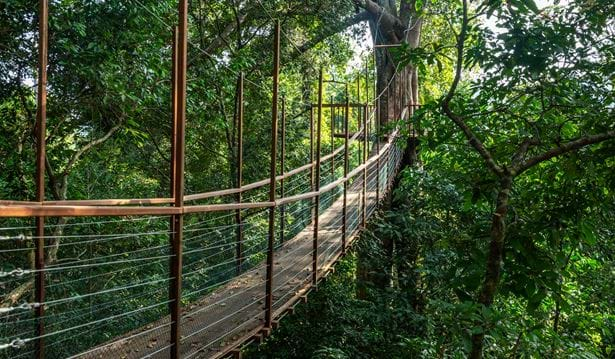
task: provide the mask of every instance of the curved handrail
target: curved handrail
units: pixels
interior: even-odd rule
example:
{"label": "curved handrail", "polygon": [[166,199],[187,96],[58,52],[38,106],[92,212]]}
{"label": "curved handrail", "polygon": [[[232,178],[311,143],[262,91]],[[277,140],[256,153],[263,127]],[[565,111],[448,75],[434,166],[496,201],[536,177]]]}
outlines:
{"label": "curved handrail", "polygon": [[[280,199],[274,202],[255,202],[201,205],[191,205],[182,207],[154,206],[124,206],[120,207],[107,205],[67,205],[65,201],[60,204],[35,203],[8,205],[0,203],[0,217],[30,217],[34,216],[59,217],[104,216],[160,215],[168,215],[188,213],[200,213],[241,209],[262,208],[268,208],[311,198],[324,194],[352,178],[379,159],[391,146],[398,135],[399,131],[397,128],[389,137],[387,143],[381,148],[379,153],[369,158],[367,162],[357,167],[346,176],[324,186],[318,191],[309,192]],[[120,202],[125,200],[102,200],[98,202],[116,201]],[[298,169],[304,170],[306,165],[292,171],[299,173]],[[321,162],[336,154],[335,150],[329,157],[323,158]],[[352,136],[356,138],[362,131]],[[97,201],[88,201],[92,203]]]}
{"label": "curved handrail", "polygon": [[[155,205],[170,204],[174,203],[174,198],[144,198],[142,199],[107,199],[85,200],[72,200],[50,201],[39,202],[35,201],[22,201],[0,200],[0,206],[3,210],[0,217],[13,217],[17,215],[12,216],[7,213],[18,214],[17,208],[5,208],[7,206],[24,208],[24,213],[32,213],[31,210],[39,206],[43,206],[49,209],[46,213],[59,210],[64,213],[71,212],[61,207],[67,206],[82,207],[88,211],[75,211],[78,213],[89,213],[93,210],[85,207],[95,207],[122,206],[137,205]],[[270,182],[270,179],[264,179],[240,187],[206,192],[188,195],[184,195],[184,201],[190,202],[205,199],[228,196],[267,186]],[[345,149],[342,144],[331,153],[321,157],[320,162],[314,161],[277,176],[276,181],[283,180],[310,169],[329,160],[340,153]],[[362,126],[360,130],[349,138],[349,142],[356,141],[358,137],[366,131]],[[176,214],[181,212],[165,210],[156,211],[151,214]],[[199,207],[206,208],[217,208],[222,205],[208,205]],[[100,213],[118,213],[114,211],[106,211]],[[141,212],[131,209],[131,213],[141,213]],[[29,215],[22,214],[17,216],[21,217]],[[9,211],[5,213],[4,209]],[[153,210],[154,206],[150,206]]]}

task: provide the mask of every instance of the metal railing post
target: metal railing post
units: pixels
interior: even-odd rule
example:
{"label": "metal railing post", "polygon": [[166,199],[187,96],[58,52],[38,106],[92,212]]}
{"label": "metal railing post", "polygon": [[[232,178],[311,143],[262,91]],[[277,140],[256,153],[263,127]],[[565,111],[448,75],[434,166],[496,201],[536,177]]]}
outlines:
{"label": "metal railing post", "polygon": [[[369,58],[366,59],[365,68],[365,94],[366,99],[365,102],[367,109],[366,113],[368,117],[367,122],[368,120],[368,126],[371,127],[370,114],[370,110],[369,105],[370,107],[369,94]],[[368,148],[369,146],[369,141],[368,143]],[[368,128],[368,132],[369,134],[369,130]],[[368,150],[369,152],[369,147]]]}
{"label": "metal railing post", "polygon": [[[374,98],[376,109],[375,129],[376,133],[376,151],[377,155],[376,166],[376,200],[378,204],[380,200],[380,169],[381,165],[380,154],[380,117],[381,116],[380,95],[377,91],[377,80],[374,83]],[[376,65],[376,52],[374,49],[373,55],[374,65]],[[377,74],[375,75],[376,79],[377,79]]]}
{"label": "metal railing post", "polygon": [[[361,133],[360,132],[362,124],[361,118],[362,112],[361,108],[360,107],[356,107],[357,111],[357,132]],[[360,106],[361,101],[360,94],[360,76],[358,76],[356,82],[357,91],[357,95],[356,106]],[[360,163],[361,161],[362,156],[360,150],[357,153],[357,162]]]}
{"label": "metal railing post", "polygon": [[[175,200],[177,198],[175,185],[177,172],[177,155],[178,125],[177,104],[178,98],[177,94],[178,84],[178,27],[173,27],[172,52],[171,90],[171,109],[172,121],[171,144],[170,179],[170,196]],[[169,304],[169,310],[172,316],[174,312],[174,302],[176,298],[174,295],[176,283],[172,279],[169,284],[169,298],[171,302]],[[169,242],[173,252],[173,244],[175,240],[176,226],[176,216],[172,215],[170,217],[170,235]],[[169,273],[173,273],[176,265],[172,258],[169,262]],[[174,335],[171,333],[171,343],[173,344]],[[171,349],[171,355],[173,355],[173,346]],[[171,326],[174,325],[172,320]]]}
{"label": "metal railing post", "polygon": [[[179,25],[177,32],[177,54],[176,77],[176,100],[175,127],[174,166],[174,206],[180,208],[184,207],[184,167],[186,112],[186,85],[188,34],[188,7],[187,0],[180,0],[178,8]],[[171,321],[170,355],[172,359],[180,358],[180,347],[181,333],[180,335],[182,274],[183,214],[175,214],[174,219],[174,229],[171,247],[172,251],[171,268],[171,289],[170,293]]]}
{"label": "metal railing post", "polygon": [[[242,203],[242,193],[241,189],[243,180],[243,131],[244,109],[244,80],[245,76],[243,72],[241,72],[238,78],[237,91],[237,117],[236,121],[237,137],[237,165],[236,182],[237,186],[240,190],[237,193],[236,199],[237,203]],[[241,209],[235,209],[235,219],[237,227],[237,245],[236,249],[237,269],[237,274],[241,273],[243,262],[243,244],[244,230]]]}
{"label": "metal railing post", "polygon": [[381,109],[380,102],[377,98],[376,103],[376,121],[375,125],[376,129],[375,128],[376,134],[376,151],[377,155],[376,166],[376,201],[379,202],[380,200],[380,192],[381,170],[381,157],[380,159],[381,143],[380,123]]}
{"label": "metal railing post", "polygon": [[[310,191],[314,192],[315,188],[315,176],[314,153],[314,143],[315,139],[314,133],[315,129],[314,122],[314,109],[312,104],[310,102],[310,113],[309,117],[310,125],[310,149],[309,160],[311,164],[310,171]],[[310,215],[313,216],[313,209],[315,201],[313,198],[311,201],[312,210],[310,211]]]}
{"label": "metal railing post", "polygon": [[[286,128],[286,104],[285,97],[282,97],[281,109],[280,140],[280,173],[283,174],[285,173],[285,148],[286,142],[285,138]],[[285,204],[280,205],[280,243],[283,243],[285,239]],[[284,179],[280,179],[280,198],[285,198],[285,183]]]}
{"label": "metal railing post", "polygon": [[[270,180],[269,197],[270,202],[274,202],[276,195],[276,170],[277,148],[278,102],[279,92],[280,43],[280,23],[278,19],[275,25],[274,40],[274,57],[273,80],[272,117],[271,140]],[[269,209],[269,224],[268,239],[266,293],[265,324],[265,328],[269,330],[272,326],[273,288],[273,277],[275,233],[275,205]]]}
{"label": "metal railing post", "polygon": [[369,136],[367,124],[368,110],[368,106],[366,103],[363,109],[364,114],[363,119],[363,157],[362,162],[364,166],[363,170],[362,197],[362,227],[365,228],[367,220],[367,212],[366,214],[367,206],[367,156],[368,136]]}
{"label": "metal railing post", "polygon": [[349,144],[349,114],[350,110],[349,101],[348,90],[348,86],[346,83],[346,99],[344,121],[344,178],[345,178],[343,186],[343,205],[342,218],[343,216],[342,225],[342,252],[344,255],[346,251],[347,233],[347,197],[348,183],[349,179],[347,178],[349,170],[349,158],[348,154]]}
{"label": "metal railing post", "polygon": [[[45,199],[45,170],[46,148],[46,118],[47,84],[48,40],[48,0],[39,0],[39,14],[38,75],[37,112],[36,131],[37,148],[36,171],[36,200],[42,203]],[[35,222],[36,232],[35,251],[35,267],[37,271],[35,278],[35,298],[37,305],[35,309],[35,315],[37,319],[37,348],[36,352],[39,359],[45,357],[44,329],[45,299],[45,237],[45,218],[42,216],[37,216]]]}
{"label": "metal railing post", "polygon": [[[330,111],[330,126],[331,132],[330,136],[331,146],[330,144],[331,149],[331,153],[332,155],[335,150],[335,142],[334,131],[335,133],[334,123],[335,113],[334,98],[332,95],[330,100],[331,104]],[[331,182],[335,181],[335,156],[331,156]]]}
{"label": "metal railing post", "polygon": [[[316,127],[317,134],[316,137],[316,154],[315,185],[314,191],[320,191],[320,170],[321,148],[322,119],[323,99],[323,71],[321,67],[319,76],[318,99],[318,113]],[[318,281],[318,245],[319,223],[319,218],[320,196],[318,193],[315,197],[315,212],[314,216],[313,249],[312,272],[312,282],[313,286],[316,286]]]}

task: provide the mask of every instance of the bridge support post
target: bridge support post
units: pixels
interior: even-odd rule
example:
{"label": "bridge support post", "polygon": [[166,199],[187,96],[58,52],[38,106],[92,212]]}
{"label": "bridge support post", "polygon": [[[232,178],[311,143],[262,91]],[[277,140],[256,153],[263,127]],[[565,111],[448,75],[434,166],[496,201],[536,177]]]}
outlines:
{"label": "bridge support post", "polygon": [[[376,202],[379,203],[380,199],[380,169],[381,165],[380,154],[380,143],[381,139],[380,132],[380,119],[381,113],[380,98],[380,94],[377,93],[377,87],[375,83],[374,99],[376,108],[375,129],[376,135],[375,139],[376,143],[377,160],[376,167]],[[374,64],[376,64],[376,53],[374,50],[373,56],[374,60]]]}
{"label": "bridge support post", "polygon": [[[175,75],[173,91],[174,122],[173,171],[174,176],[173,183],[174,207],[184,208],[184,162],[185,140],[186,104],[186,83],[187,57],[188,7],[187,0],[179,0],[178,9],[179,26],[174,37],[176,44],[176,54],[174,58],[175,65],[173,74]],[[181,300],[182,280],[182,258],[183,222],[183,214],[177,214],[173,216],[171,247],[171,256],[170,267],[171,277],[169,294],[171,318],[170,358],[175,359],[180,357]]]}
{"label": "bridge support post", "polygon": [[363,108],[363,147],[362,162],[364,166],[363,171],[362,196],[362,227],[365,228],[367,220],[367,175],[367,158],[368,138],[369,134],[367,116],[368,118],[368,107],[367,102]]}
{"label": "bridge support post", "polygon": [[[321,149],[322,120],[323,100],[323,71],[321,67],[319,76],[318,95],[318,111],[316,127],[316,159],[314,191],[319,192],[320,190],[320,171]],[[319,218],[320,196],[318,193],[315,197],[314,225],[313,240],[312,281],[312,283],[315,288],[318,282],[318,246],[319,224]]]}
{"label": "bridge support post", "polygon": [[[176,193],[177,159],[176,151],[177,145],[178,128],[177,113],[177,104],[178,98],[177,94],[178,62],[178,27],[173,27],[172,52],[171,94],[172,131],[171,136],[171,150],[170,173],[170,192],[171,196],[174,200],[177,198]],[[170,216],[170,238],[171,250],[173,250],[173,244],[175,239],[176,227],[176,216]],[[169,310],[171,314],[174,312],[173,302],[174,298],[175,286],[174,279],[172,279],[169,285],[169,298],[171,301],[169,305]],[[169,272],[173,278],[175,264],[172,259],[169,264]],[[173,333],[171,336],[171,343],[173,346]],[[170,326],[173,327],[173,320]],[[173,351],[171,347],[171,356]]]}
{"label": "bridge support post", "polygon": [[[360,135],[362,123],[361,115],[362,117],[362,111],[360,106],[361,102],[360,93],[360,76],[358,76],[356,81],[357,93],[356,107],[357,115],[357,131]],[[359,150],[357,153],[357,163],[361,163],[362,156],[360,145],[359,146]],[[359,136],[359,140],[360,142],[360,138]]]}
{"label": "bridge support post", "polygon": [[[47,83],[48,41],[48,0],[39,0],[39,17],[38,70],[37,117],[36,124],[37,153],[36,166],[36,200],[42,203],[45,199],[45,170],[46,148],[46,117]],[[44,327],[45,301],[45,237],[45,217],[40,216],[35,219],[35,232],[36,236],[35,247],[35,267],[37,271],[35,279],[35,300],[37,304],[35,308],[37,342],[36,357],[40,359],[45,357]]]}
{"label": "bridge support post", "polygon": [[[311,164],[310,171],[310,190],[313,192],[315,189],[315,175],[314,152],[314,143],[315,139],[314,132],[315,129],[314,124],[314,108],[310,102],[310,112],[309,116],[310,126],[310,147],[309,160]],[[311,205],[310,218],[313,218],[314,212],[315,201],[316,200],[312,199],[310,205]]]}
{"label": "bridge support post", "polygon": [[[334,102],[335,101],[333,96],[331,96],[330,101],[331,101],[330,114],[330,132],[331,130],[330,136],[331,146],[330,144],[331,150],[331,154],[333,154],[335,150],[335,137],[334,135],[335,131],[335,127],[334,121],[337,107],[335,107]],[[335,156],[332,155],[331,160],[331,182],[335,182]]]}
{"label": "bridge support post", "polygon": [[[275,25],[274,46],[273,92],[272,107],[271,149],[270,175],[269,202],[275,202],[276,193],[276,169],[277,147],[278,104],[279,88],[280,47],[280,23],[278,19]],[[266,280],[265,327],[268,331],[272,327],[273,305],[273,283],[275,232],[275,205],[269,209],[269,220],[268,243]]]}
{"label": "bridge support post", "polygon": [[[285,137],[286,127],[286,104],[285,97],[282,97],[281,121],[280,136],[280,173],[283,175],[285,172],[285,147],[286,141]],[[283,243],[285,239],[285,208],[287,206],[283,203],[280,207],[280,243]],[[280,199],[285,197],[285,182],[283,178],[280,181]]]}
{"label": "bridge support post", "polygon": [[348,185],[349,159],[348,151],[349,147],[349,115],[350,111],[348,89],[348,84],[346,84],[346,98],[344,120],[344,178],[345,178],[343,186],[343,199],[342,222],[342,253],[345,254],[346,252],[347,240],[347,195]]}
{"label": "bridge support post", "polygon": [[[236,113],[237,148],[237,163],[236,184],[239,189],[236,198],[237,203],[242,203],[242,193],[241,189],[243,180],[243,131],[244,109],[244,80],[245,76],[243,72],[241,72],[238,78],[237,88]],[[235,219],[237,227],[236,232],[237,239],[236,250],[237,269],[236,270],[237,274],[240,274],[242,270],[243,260],[243,245],[244,229],[241,209],[235,209]]]}

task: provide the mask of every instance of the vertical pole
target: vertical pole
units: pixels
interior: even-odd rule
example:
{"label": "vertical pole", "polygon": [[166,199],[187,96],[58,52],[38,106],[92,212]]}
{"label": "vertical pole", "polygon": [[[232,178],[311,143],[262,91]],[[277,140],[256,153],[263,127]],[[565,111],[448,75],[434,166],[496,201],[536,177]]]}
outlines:
{"label": "vertical pole", "polygon": [[[277,132],[278,118],[279,77],[280,57],[280,23],[278,19],[275,25],[274,40],[274,58],[273,81],[272,116],[271,143],[270,180],[269,198],[270,202],[275,202],[276,182]],[[265,321],[265,326],[268,330],[272,325],[273,287],[274,244],[275,238],[275,206],[269,209],[269,225],[268,242],[267,265],[266,296]]]}
{"label": "vertical pole", "polygon": [[[244,80],[245,74],[241,72],[238,79],[237,106],[237,120],[236,124],[237,128],[237,166],[236,181],[238,189],[236,200],[238,204],[242,202],[242,193],[241,189],[243,180],[243,131],[244,109]],[[237,228],[237,246],[236,250],[237,266],[237,275],[241,272],[243,261],[243,244],[244,230],[241,209],[235,209],[235,217]]]}
{"label": "vertical pole", "polygon": [[400,120],[402,115],[402,109],[401,104],[402,100],[401,91],[401,85],[403,81],[402,77],[397,74],[395,76],[395,93],[396,91],[395,97],[397,110],[397,114],[396,119]]}
{"label": "vertical pole", "polygon": [[366,103],[363,108],[364,115],[363,118],[363,127],[364,131],[363,136],[363,155],[362,162],[364,166],[363,170],[362,203],[362,227],[364,228],[366,227],[367,215],[366,211],[367,209],[367,158],[368,134],[369,136],[367,124],[368,110],[368,106]]}
{"label": "vertical pole", "polygon": [[[391,79],[386,89],[387,94],[386,99],[386,117],[387,123],[391,121],[391,95],[391,91],[392,83],[393,79]],[[393,117],[395,117],[394,112],[394,107],[393,110]]]}
{"label": "vertical pole", "polygon": [[[381,165],[380,152],[380,118],[381,114],[380,97],[381,94],[377,94],[377,84],[375,80],[374,84],[375,88],[374,88],[376,112],[375,126],[376,136],[376,150],[377,154],[376,173],[376,201],[379,202],[380,200],[380,169]],[[374,65],[376,68],[376,51],[374,48],[373,57],[374,61]],[[377,73],[375,78],[378,78]]]}
{"label": "vertical pole", "polygon": [[[335,110],[334,103],[334,98],[332,95],[330,101],[331,105],[330,110],[330,119],[331,123],[330,124],[331,132],[330,136],[331,146],[331,153],[332,155],[335,149],[334,142],[334,130],[335,132],[334,125]],[[331,182],[335,181],[335,156],[331,156]]]}
{"label": "vertical pole", "polygon": [[[366,99],[365,104],[366,102],[367,109],[366,113],[368,117],[367,122],[368,120],[368,127],[371,127],[371,119],[370,110],[369,105],[370,107],[369,92],[369,57],[366,58],[365,67],[365,87]],[[369,147],[369,143],[368,141],[368,145]],[[369,129],[368,132],[369,134]]]}
{"label": "vertical pole", "polygon": [[400,73],[398,88],[398,95],[397,95],[399,111],[399,119],[403,121],[403,113],[404,105],[403,107],[404,99],[403,101],[404,95],[404,84],[405,78],[403,74],[405,70],[401,70]]}
{"label": "vertical pole", "polygon": [[[285,174],[285,148],[286,140],[285,142],[286,122],[286,102],[284,97],[282,97],[281,130],[280,128],[281,133],[280,164],[280,168],[281,174]],[[285,206],[284,204],[280,206],[280,243],[283,243],[285,239]],[[280,179],[280,198],[285,198],[285,186],[284,179]]]}
{"label": "vertical pole", "polygon": [[403,100],[404,92],[403,94],[404,78],[404,71],[403,69],[399,71],[398,75],[399,75],[398,79],[397,88],[397,96],[396,96],[399,112],[399,120],[403,120]]}
{"label": "vertical pole", "polygon": [[[320,189],[320,170],[321,148],[321,141],[323,98],[323,71],[321,68],[319,77],[318,98],[318,114],[316,128],[317,133],[316,138],[316,169],[314,189],[317,193]],[[318,193],[315,197],[315,213],[314,218],[313,247],[312,278],[313,286],[317,286],[318,276],[318,248],[319,216],[320,196]]]}
{"label": "vertical pole", "polygon": [[400,117],[404,109],[406,109],[407,105],[406,100],[406,90],[407,74],[405,70],[404,69],[401,73],[402,80],[401,81],[401,86],[400,93],[401,91],[400,102]]}
{"label": "vertical pole", "polygon": [[[360,92],[360,76],[357,76],[356,84],[357,90],[357,99],[356,103],[357,113],[358,114],[357,119],[357,132],[361,133],[360,132],[360,131],[362,124],[361,117],[362,111],[360,105],[361,101]],[[359,164],[361,161],[361,152],[357,152],[357,160]],[[360,151],[360,146],[359,149]]]}
{"label": "vertical pole", "polygon": [[350,110],[349,101],[348,88],[348,84],[346,84],[346,98],[344,120],[344,173],[343,196],[343,210],[342,215],[343,219],[342,224],[342,252],[344,255],[346,251],[347,231],[347,197],[348,183],[349,179],[347,178],[349,170],[349,158],[348,154],[349,144],[349,114]]}
{"label": "vertical pole", "polygon": [[[315,176],[314,153],[314,129],[315,131],[314,124],[314,108],[312,103],[310,101],[310,112],[309,116],[310,128],[310,147],[309,160],[311,165],[310,168],[310,191],[314,192],[315,188]],[[310,217],[314,216],[313,215],[313,209],[316,201],[312,198],[311,203],[312,208],[310,212]]]}
{"label": "vertical pole", "polygon": [[[188,5],[186,0],[179,0],[178,11],[179,24],[177,34],[177,74],[176,96],[177,101],[176,108],[176,122],[175,155],[174,206],[183,209],[184,185],[184,163],[185,141],[186,103],[186,82],[187,60]],[[170,353],[172,359],[180,358],[180,334],[182,271],[183,214],[176,214],[174,218],[174,231],[172,240],[171,281],[170,303],[171,309],[171,346]]]}
{"label": "vertical pole", "polygon": [[[402,104],[405,109],[407,109],[407,118],[410,119],[410,116],[412,111],[409,100],[408,83],[409,83],[408,72],[406,68],[404,71],[404,77],[403,94],[404,92],[403,100],[403,104]],[[411,127],[409,123],[408,125],[410,127]]]}
{"label": "vertical pole", "polygon": [[[177,94],[178,68],[177,70],[178,62],[178,29],[177,26],[173,28],[172,49],[171,87],[171,111],[172,121],[171,144],[170,175],[170,196],[175,199],[175,194],[176,160],[176,145],[178,131],[177,110]],[[171,238],[173,237],[174,229],[174,220],[171,215]]]}
{"label": "vertical pole", "polygon": [[[171,119],[172,123],[171,130],[171,157],[170,176],[169,180],[171,197],[175,200],[176,197],[175,192],[175,181],[177,173],[177,135],[178,131],[177,110],[177,81],[178,73],[177,69],[178,61],[178,30],[177,26],[173,28],[173,43],[171,63]],[[169,216],[169,230],[170,234],[169,241],[172,245],[175,239],[175,216]],[[172,280],[169,284],[169,299],[173,300],[174,296],[173,295],[175,283]],[[169,263],[169,273],[173,273],[175,264],[172,259]],[[174,301],[169,304],[169,310],[172,314]]]}
{"label": "vertical pole", "polygon": [[365,166],[363,173],[363,219],[362,217],[363,227],[367,226],[366,225],[367,217],[367,184],[368,173],[367,162],[369,147],[370,123],[369,100],[369,78],[368,59],[366,59],[365,70],[365,91],[366,97],[364,115],[364,143],[363,162]]}
{"label": "vertical pole", "polygon": [[[46,117],[47,83],[48,39],[48,0],[39,0],[39,16],[38,77],[37,110],[36,136],[37,140],[36,181],[36,200],[42,203],[45,199],[45,171],[46,149]],[[37,341],[37,358],[44,358],[45,354],[44,337],[44,319],[45,283],[45,253],[44,249],[45,245],[44,233],[45,229],[45,218],[40,216],[35,219],[36,232],[35,255],[35,265],[37,272],[35,282],[35,298],[38,305],[36,306],[35,315],[37,319],[37,326],[36,333],[39,338]]]}

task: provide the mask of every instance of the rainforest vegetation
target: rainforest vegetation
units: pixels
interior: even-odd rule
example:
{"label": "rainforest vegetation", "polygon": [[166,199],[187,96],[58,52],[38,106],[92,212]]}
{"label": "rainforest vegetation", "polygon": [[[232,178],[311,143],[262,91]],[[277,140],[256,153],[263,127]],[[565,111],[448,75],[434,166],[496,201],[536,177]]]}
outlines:
{"label": "rainforest vegetation", "polygon": [[[328,82],[350,82],[349,89],[328,86],[330,102],[367,102],[378,96],[383,136],[398,127],[402,133],[395,145],[403,149],[403,162],[393,188],[336,270],[262,343],[248,347],[245,354],[250,358],[608,358],[615,356],[615,7],[613,0],[192,0],[188,2],[188,37],[185,194],[234,188],[266,178],[269,172],[274,24],[279,19],[282,29],[280,87],[287,118],[284,166],[279,173],[309,163],[310,104],[316,103],[320,69]],[[49,1],[49,49],[45,178],[46,201],[122,198],[165,198],[171,196],[172,60],[173,27],[177,22],[177,0],[57,0]],[[45,264],[54,269],[47,277],[47,332],[74,328],[48,340],[47,357],[66,358],[154,321],[168,313],[169,263],[169,217],[154,216],[145,218],[47,218]],[[36,146],[39,6],[35,0],[0,0],[0,201],[32,201],[36,196]],[[33,307],[36,278],[34,220],[0,217],[0,358],[33,357],[35,342],[15,342],[37,335]],[[185,215],[186,236],[182,303],[186,306],[236,276],[234,212],[222,216],[210,213]],[[246,241],[255,241],[239,271],[247,271],[265,260],[267,248],[267,212],[247,209]],[[242,184],[237,177],[238,155],[237,95],[240,72],[246,74]],[[300,202],[286,210],[305,226],[311,221],[309,202]],[[403,94],[410,105],[403,120],[395,117],[395,98]],[[245,194],[245,201],[267,201],[268,187]],[[324,149],[343,144],[324,128]],[[235,198],[201,200],[202,204],[231,203]],[[289,226],[279,240],[292,239],[297,228]],[[105,260],[114,263],[112,269],[93,266]]]}

